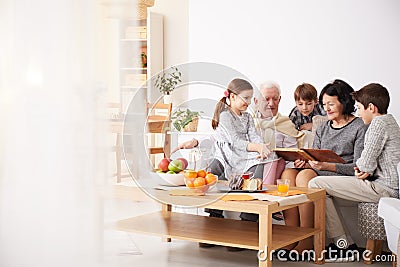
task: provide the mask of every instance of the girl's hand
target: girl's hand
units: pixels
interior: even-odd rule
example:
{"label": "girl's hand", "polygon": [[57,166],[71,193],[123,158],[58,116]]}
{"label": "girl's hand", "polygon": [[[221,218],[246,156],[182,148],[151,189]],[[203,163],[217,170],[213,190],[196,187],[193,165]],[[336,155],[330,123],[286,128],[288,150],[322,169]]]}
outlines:
{"label": "girl's hand", "polygon": [[193,139],[182,143],[177,146],[179,147],[177,147],[171,151],[171,155],[172,154],[178,150],[181,149],[191,149],[198,146],[198,140],[193,138]]}
{"label": "girl's hand", "polygon": [[294,164],[295,168],[306,168],[307,166],[307,165],[306,161],[299,159],[298,159],[294,161]]}
{"label": "girl's hand", "polygon": [[355,176],[359,179],[363,179],[363,180],[367,178],[368,176],[369,178],[369,173],[363,172],[360,171],[358,167],[354,167],[355,172]]}
{"label": "girl's hand", "polygon": [[264,159],[264,158],[268,158],[271,152],[269,149],[269,147],[270,143],[266,144],[261,143],[259,144],[258,145],[257,151],[260,155],[259,154],[259,158]]}

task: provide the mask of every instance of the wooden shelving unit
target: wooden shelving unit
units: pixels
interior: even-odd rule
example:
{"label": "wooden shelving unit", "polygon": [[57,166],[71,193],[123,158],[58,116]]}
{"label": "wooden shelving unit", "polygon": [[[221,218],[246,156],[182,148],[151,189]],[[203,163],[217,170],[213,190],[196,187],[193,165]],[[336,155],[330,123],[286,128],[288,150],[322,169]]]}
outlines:
{"label": "wooden shelving unit", "polygon": [[131,102],[133,97],[137,95],[147,102],[152,103],[159,97],[158,91],[154,89],[150,82],[147,82],[151,77],[163,69],[163,16],[155,13],[149,12],[146,20],[120,19],[118,25],[118,54],[119,78],[120,98],[122,105],[122,112],[126,113],[128,107]]}

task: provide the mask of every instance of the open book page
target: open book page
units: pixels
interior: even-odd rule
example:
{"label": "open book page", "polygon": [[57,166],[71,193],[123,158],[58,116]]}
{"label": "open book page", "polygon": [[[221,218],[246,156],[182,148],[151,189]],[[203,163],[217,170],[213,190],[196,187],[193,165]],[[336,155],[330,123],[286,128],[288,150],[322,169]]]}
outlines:
{"label": "open book page", "polygon": [[278,148],[274,150],[277,155],[283,158],[288,161],[294,161],[300,159],[307,161],[311,160],[312,161],[328,162],[337,163],[345,163],[345,161],[338,155],[333,151],[324,149],[296,148]]}
{"label": "open book page", "polygon": [[297,148],[277,148],[273,150],[279,157],[281,157],[287,161],[294,161],[298,159],[305,160],[305,161],[312,160],[316,160],[306,152],[304,150]]}
{"label": "open book page", "polygon": [[333,151],[332,150],[322,149],[316,149],[304,148],[302,149],[318,161],[323,162],[341,163],[345,163],[345,161],[338,155]]}

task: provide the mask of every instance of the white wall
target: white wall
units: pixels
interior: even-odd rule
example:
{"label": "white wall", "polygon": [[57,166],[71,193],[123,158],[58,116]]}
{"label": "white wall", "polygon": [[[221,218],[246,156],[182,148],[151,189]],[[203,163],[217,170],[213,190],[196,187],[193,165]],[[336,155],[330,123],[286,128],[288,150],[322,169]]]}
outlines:
{"label": "white wall", "polygon": [[[209,0],[195,1],[191,0],[189,6],[189,61],[208,61],[223,64],[236,69],[249,77],[256,84],[269,79],[276,80],[282,86],[283,96],[280,109],[286,115],[294,105],[293,92],[297,85],[303,82],[308,82],[316,86],[319,92],[327,82],[339,77],[350,83],[356,90],[370,82],[379,82],[386,86],[390,92],[392,99],[390,111],[400,118],[400,106],[395,104],[400,95],[400,81],[398,71],[400,67],[400,36],[397,29],[400,24],[400,1],[394,0],[323,0],[284,0],[280,1],[266,0],[237,1],[227,0]],[[201,91],[190,91],[190,98],[204,97]],[[216,90],[215,95],[209,95],[215,99],[222,97],[220,90]]]}
{"label": "white wall", "polygon": [[[188,46],[188,31],[189,25],[188,10],[189,0],[156,0],[154,6],[148,9],[150,10],[148,11],[162,14],[164,17],[164,68],[168,68],[172,66],[187,62],[189,57]],[[187,91],[182,90],[177,91],[173,93],[174,103],[179,103],[187,99]]]}

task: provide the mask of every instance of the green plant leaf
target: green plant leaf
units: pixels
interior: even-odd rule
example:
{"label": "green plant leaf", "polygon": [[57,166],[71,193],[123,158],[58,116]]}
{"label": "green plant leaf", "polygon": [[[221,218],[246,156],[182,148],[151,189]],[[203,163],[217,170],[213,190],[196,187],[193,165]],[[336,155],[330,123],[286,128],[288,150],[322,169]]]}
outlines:
{"label": "green plant leaf", "polygon": [[181,127],[179,123],[180,122],[174,122],[173,124],[175,128],[179,131],[181,131]]}

